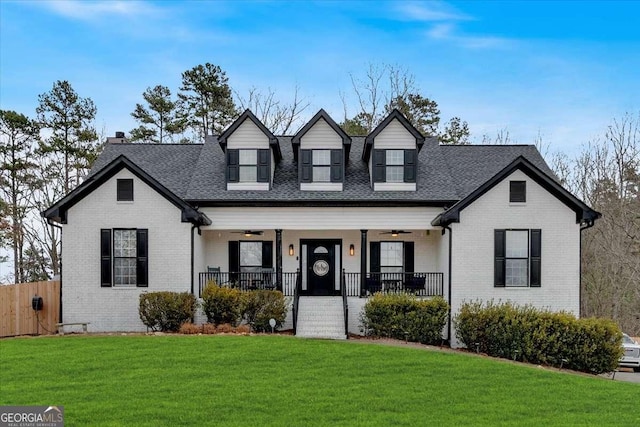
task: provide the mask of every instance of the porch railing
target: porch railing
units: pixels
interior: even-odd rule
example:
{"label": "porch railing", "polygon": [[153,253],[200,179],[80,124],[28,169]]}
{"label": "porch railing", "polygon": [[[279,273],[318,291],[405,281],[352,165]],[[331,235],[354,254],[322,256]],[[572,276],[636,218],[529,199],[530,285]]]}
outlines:
{"label": "porch railing", "polygon": [[414,272],[374,273],[368,272],[365,277],[364,286],[361,290],[361,273],[345,273],[345,288],[348,296],[368,296],[378,292],[388,293],[391,292],[406,292],[414,294],[418,296],[443,296],[443,273],[439,272]]}
{"label": "porch railing", "polygon": [[[361,290],[361,273],[355,273],[343,272],[341,280],[341,290],[344,289],[347,297],[368,296],[378,292],[409,292],[419,296],[443,296],[443,273],[433,272],[366,273],[364,286]],[[244,290],[267,289],[279,289],[287,296],[295,296],[297,282],[300,278],[299,272],[282,272],[282,281],[278,282],[277,274],[271,269],[261,272],[199,272],[199,293],[200,297],[204,288],[212,279],[219,285],[232,287]]]}
{"label": "porch railing", "polygon": [[260,289],[273,290],[277,289],[282,291],[285,296],[293,296],[296,284],[297,272],[282,272],[282,280],[279,284],[277,274],[271,269],[265,269],[269,271],[255,272],[203,272],[199,273],[199,296],[201,296],[205,286],[212,281],[221,286],[226,286],[246,291]]}

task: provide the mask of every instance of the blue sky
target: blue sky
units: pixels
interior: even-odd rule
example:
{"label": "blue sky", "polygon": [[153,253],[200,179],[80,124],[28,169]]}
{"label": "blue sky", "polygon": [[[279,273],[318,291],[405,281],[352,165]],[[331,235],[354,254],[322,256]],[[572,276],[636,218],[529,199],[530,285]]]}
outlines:
{"label": "blue sky", "polygon": [[468,122],[475,142],[506,128],[514,141],[531,144],[539,132],[553,150],[575,155],[582,144],[601,135],[613,118],[640,111],[640,2],[371,2],[269,2],[233,2],[107,1],[78,3],[66,1],[0,1],[0,107],[34,115],[38,95],[51,89],[54,80],[69,80],[79,95],[92,98],[98,107],[97,127],[110,135],[119,130],[128,131],[136,126],[130,115],[146,87],[164,83],[175,92],[179,86],[181,72],[208,61],[226,70],[232,88],[244,95],[251,86],[274,89],[282,100],[288,100],[296,84],[311,104],[308,117],[323,107],[339,122],[344,116],[339,93],[350,91],[350,74],[363,75],[369,64],[394,64],[413,72],[422,94],[438,101],[444,121],[455,115]]}

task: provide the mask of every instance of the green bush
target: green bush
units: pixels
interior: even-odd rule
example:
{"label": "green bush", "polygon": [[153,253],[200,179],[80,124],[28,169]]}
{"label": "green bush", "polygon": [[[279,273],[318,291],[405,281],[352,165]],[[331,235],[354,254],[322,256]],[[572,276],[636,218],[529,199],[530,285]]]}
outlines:
{"label": "green bush", "polygon": [[208,321],[216,325],[227,323],[235,326],[240,322],[245,306],[245,302],[244,293],[240,290],[227,287],[222,287],[215,284],[215,282],[210,282],[205,288],[202,293],[202,308],[207,317]]}
{"label": "green bush", "polygon": [[246,293],[245,301],[244,318],[251,327],[253,331],[260,332],[270,332],[271,328],[269,321],[272,317],[276,322],[276,329],[281,327],[286,317],[287,311],[287,302],[282,292],[269,290],[255,290]]}
{"label": "green bush", "polygon": [[197,306],[197,302],[195,296],[187,292],[183,293],[171,292],[152,292],[140,294],[139,303],[139,314],[142,321],[145,325],[155,331],[159,330],[164,331],[174,332],[178,331],[183,323],[191,321],[194,315]]}
{"label": "green bush", "polygon": [[570,313],[541,310],[528,305],[518,306],[508,302],[500,303],[475,301],[464,303],[455,317],[456,336],[467,348],[493,356],[558,367],[563,366],[569,369],[593,373],[609,372],[615,369],[622,354],[621,340],[622,336],[619,328],[612,320],[591,318],[578,319]]}
{"label": "green bush", "polygon": [[387,337],[429,344],[442,344],[442,331],[446,323],[449,307],[445,300],[441,296],[428,299],[420,299],[412,295],[404,294],[376,294],[366,302],[361,315],[361,322],[367,336]]}

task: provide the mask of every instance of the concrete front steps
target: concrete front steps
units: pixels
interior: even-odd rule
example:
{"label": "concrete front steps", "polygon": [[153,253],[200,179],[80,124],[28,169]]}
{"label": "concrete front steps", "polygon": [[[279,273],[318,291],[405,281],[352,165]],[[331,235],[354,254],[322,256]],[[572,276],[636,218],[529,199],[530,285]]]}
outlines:
{"label": "concrete front steps", "polygon": [[338,296],[299,296],[296,336],[306,338],[337,339],[346,339],[345,330],[345,323],[342,297]]}

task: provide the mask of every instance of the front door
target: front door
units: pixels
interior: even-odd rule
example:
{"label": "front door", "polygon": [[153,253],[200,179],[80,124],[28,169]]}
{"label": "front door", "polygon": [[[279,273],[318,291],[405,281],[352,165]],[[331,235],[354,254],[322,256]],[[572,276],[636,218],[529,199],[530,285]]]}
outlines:
{"label": "front door", "polygon": [[307,269],[306,273],[307,281],[307,290],[309,295],[335,295],[340,293],[336,289],[336,257],[339,261],[340,254],[339,251],[340,245],[339,241],[331,240],[305,240],[307,251]]}

